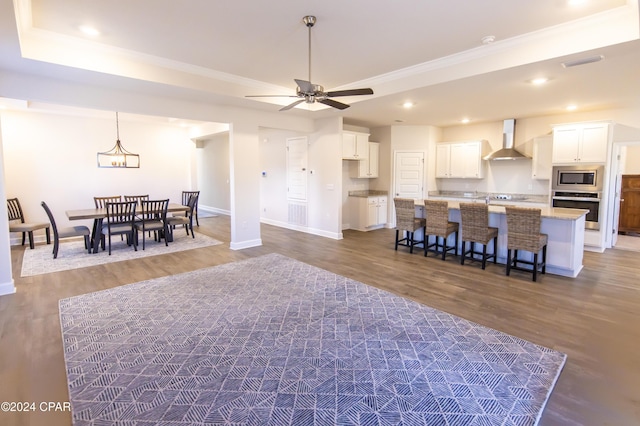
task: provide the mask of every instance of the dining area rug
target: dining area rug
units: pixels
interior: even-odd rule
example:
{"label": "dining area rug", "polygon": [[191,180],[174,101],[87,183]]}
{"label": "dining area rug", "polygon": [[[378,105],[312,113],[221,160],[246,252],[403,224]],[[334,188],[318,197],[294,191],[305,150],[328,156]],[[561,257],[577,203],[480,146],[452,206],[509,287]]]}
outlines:
{"label": "dining area rug", "polygon": [[50,273],[99,265],[109,263],[171,253],[222,244],[222,242],[197,232],[194,239],[178,228],[174,233],[174,241],[165,246],[164,240],[160,242],[147,238],[145,250],[142,250],[142,236],[139,242],[137,252],[133,247],[126,244],[126,240],[121,240],[119,236],[112,239],[112,252],[110,256],[107,250],[89,254],[85,248],[83,240],[61,240],[57,258],[53,259],[53,244],[37,244],[34,249],[24,249],[21,277]]}
{"label": "dining area rug", "polygon": [[73,423],[77,425],[199,425],[222,424],[247,425],[371,425],[394,424],[429,425],[536,425],[566,360],[567,355],[275,253],[60,300],[59,307],[66,370]]}

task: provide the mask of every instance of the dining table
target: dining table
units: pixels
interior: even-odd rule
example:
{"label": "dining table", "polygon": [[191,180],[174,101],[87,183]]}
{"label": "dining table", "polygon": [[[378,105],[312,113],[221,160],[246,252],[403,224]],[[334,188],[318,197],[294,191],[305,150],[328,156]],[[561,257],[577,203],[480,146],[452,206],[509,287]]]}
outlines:
{"label": "dining table", "polygon": [[[103,221],[107,216],[107,208],[90,208],[88,209],[83,209],[67,210],[66,215],[69,220],[92,220],[94,221],[91,234],[91,246],[90,253],[98,253],[101,237]],[[176,203],[168,203],[167,213],[173,213],[186,212],[190,209],[188,206]],[[168,242],[172,242],[172,233],[166,236]]]}

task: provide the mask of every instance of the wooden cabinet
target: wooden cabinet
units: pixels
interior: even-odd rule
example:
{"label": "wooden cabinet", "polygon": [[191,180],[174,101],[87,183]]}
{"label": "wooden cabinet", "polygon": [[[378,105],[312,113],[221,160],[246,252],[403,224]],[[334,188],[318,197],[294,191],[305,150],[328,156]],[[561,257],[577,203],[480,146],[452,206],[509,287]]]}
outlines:
{"label": "wooden cabinet", "polygon": [[441,143],[436,146],[436,178],[468,178],[479,179],[484,177],[484,160],[482,159],[483,151],[486,141],[470,141],[466,142],[449,142]]}
{"label": "wooden cabinet", "polygon": [[609,127],[608,123],[593,123],[589,124],[580,124],[555,127],[553,131],[553,139],[552,162],[555,164],[570,163],[605,163],[607,159],[607,152],[609,141]]}
{"label": "wooden cabinet", "polygon": [[552,152],[553,140],[551,135],[534,138],[533,142],[532,175],[532,179],[547,180],[551,179],[552,165]]}
{"label": "wooden cabinet", "polygon": [[362,160],[368,158],[369,146],[369,134],[349,131],[343,131],[342,136],[342,147],[343,149],[342,158],[352,160]]}
{"label": "wooden cabinet", "polygon": [[361,160],[357,162],[357,178],[375,178],[379,177],[379,143],[375,142],[368,142],[368,155],[365,160]]}
{"label": "wooden cabinet", "polygon": [[384,227],[387,221],[388,196],[370,196],[368,197],[349,197],[350,225],[351,229],[366,231]]}

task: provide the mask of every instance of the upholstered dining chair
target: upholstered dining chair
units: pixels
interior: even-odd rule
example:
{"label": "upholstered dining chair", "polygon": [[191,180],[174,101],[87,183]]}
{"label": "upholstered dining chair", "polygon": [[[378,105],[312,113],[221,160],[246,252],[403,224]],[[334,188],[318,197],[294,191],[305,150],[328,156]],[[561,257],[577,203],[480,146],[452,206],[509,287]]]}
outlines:
{"label": "upholstered dining chair", "polygon": [[46,222],[26,222],[20,203],[18,198],[7,199],[7,204],[9,227],[10,232],[22,233],[22,245],[25,245],[25,236],[28,236],[30,249],[34,249],[34,231],[45,229],[46,240],[47,244],[50,244],[50,224]]}
{"label": "upholstered dining chair", "polygon": [[[119,196],[114,196],[94,197],[95,208],[106,208],[106,203],[109,202],[121,202],[122,200],[122,196],[118,195]],[[105,243],[104,238],[106,237],[103,235],[101,235],[101,243],[104,250]],[[122,240],[122,235],[121,238]]]}
{"label": "upholstered dining chair", "polygon": [[423,244],[425,240],[415,240],[415,231],[420,229],[424,230],[425,222],[424,218],[415,217],[415,202],[413,199],[403,198],[394,198],[394,202],[396,218],[395,249],[397,251],[399,245],[410,247],[409,248],[410,253],[412,253],[415,245]]}
{"label": "upholstered dining chair", "polygon": [[155,240],[159,241],[164,238],[165,242],[165,246],[169,245],[167,237],[170,231],[168,227],[167,214],[169,199],[162,200],[140,200],[141,210],[140,219],[136,221],[135,226],[137,230],[142,232],[143,242],[142,247],[145,251],[146,241],[146,233],[153,231],[155,236]]}
{"label": "upholstered dining chair", "polygon": [[54,217],[50,209],[46,203],[42,200],[41,205],[45,211],[50,221],[53,232],[53,258],[56,259],[58,254],[59,246],[59,241],[64,238],[83,237],[84,239],[85,248],[90,252],[90,231],[88,227],[84,226],[78,226],[58,228]]}
{"label": "upholstered dining chair", "polygon": [[[135,224],[136,214],[136,207],[137,203],[134,200],[129,202],[106,202],[105,206],[107,213],[107,223],[103,225],[101,233],[108,238],[109,252],[111,256],[111,239],[112,235],[125,235],[127,238],[127,245],[134,245],[134,250],[137,251],[136,232]],[[105,249],[105,242],[103,238],[102,243],[102,248]]]}
{"label": "upholstered dining chair", "polygon": [[182,204],[186,206],[188,204],[191,197],[194,196],[196,197],[195,205],[193,213],[195,217],[196,220],[196,224],[199,228],[198,211],[198,204],[200,191],[182,191]]}
{"label": "upholstered dining chair", "polygon": [[178,225],[183,225],[185,228],[188,236],[190,231],[193,239],[195,235],[193,231],[193,222],[194,214],[197,204],[198,196],[197,194],[191,196],[186,204],[189,208],[186,213],[186,215],[169,217],[167,220],[170,229],[170,233]]}
{"label": "upholstered dining chair", "polygon": [[[483,203],[461,203],[459,204],[461,216],[461,235],[462,245],[461,264],[464,265],[465,259],[475,260],[478,255],[482,263],[482,269],[485,269],[487,260],[492,259],[495,264],[497,260],[497,252],[498,228],[494,227],[489,227],[489,209],[487,204]],[[487,253],[487,246],[493,239],[493,253]],[[481,252],[476,250],[476,244],[480,244],[483,247]],[[468,241],[471,247],[466,251],[466,245]]]}
{"label": "upholstered dining chair", "polygon": [[[442,254],[442,260],[446,260],[446,252],[453,251],[456,256],[458,252],[459,223],[449,221],[448,202],[443,200],[428,200],[424,200],[426,221],[425,232],[424,257],[426,257],[429,250]],[[455,238],[452,245],[447,245],[448,238],[451,234],[455,234]],[[435,240],[433,244],[428,244],[428,236],[435,235]],[[442,238],[442,247],[439,243],[439,238]]]}
{"label": "upholstered dining chair", "polygon": [[[536,282],[538,271],[546,274],[546,260],[548,235],[541,233],[541,209],[510,206],[505,206],[507,222],[507,256],[506,275],[509,276],[512,269],[520,270],[532,273],[532,280]],[[518,255],[521,250],[533,253],[533,261],[519,260]],[[531,268],[524,268],[517,264],[523,264],[531,266]],[[542,251],[542,258],[539,262],[539,252]],[[514,254],[512,259],[512,250]]]}

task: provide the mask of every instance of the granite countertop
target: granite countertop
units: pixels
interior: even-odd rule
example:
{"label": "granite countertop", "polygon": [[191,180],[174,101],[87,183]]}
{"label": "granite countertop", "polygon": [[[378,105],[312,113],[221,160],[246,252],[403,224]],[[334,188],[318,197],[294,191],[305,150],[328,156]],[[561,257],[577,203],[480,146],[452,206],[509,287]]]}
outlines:
{"label": "granite countertop", "polygon": [[388,196],[388,191],[380,190],[358,190],[354,191],[349,191],[348,196],[353,197],[360,197],[364,198],[372,196]]}
{"label": "granite countertop", "polygon": [[[549,218],[565,220],[576,220],[586,215],[589,211],[584,209],[563,208],[545,207],[540,207],[542,218]],[[489,204],[489,213],[502,214],[506,213],[504,205],[493,205]],[[449,209],[459,210],[459,202],[455,201],[449,201],[448,204]],[[416,200],[416,207],[424,207],[424,200]]]}
{"label": "granite countertop", "polygon": [[524,203],[532,203],[549,204],[549,196],[541,194],[529,194],[507,193],[492,193],[488,192],[464,191],[430,191],[428,194],[428,198],[441,199],[456,199],[483,200],[489,199],[489,204],[494,203],[507,203],[511,202]]}

